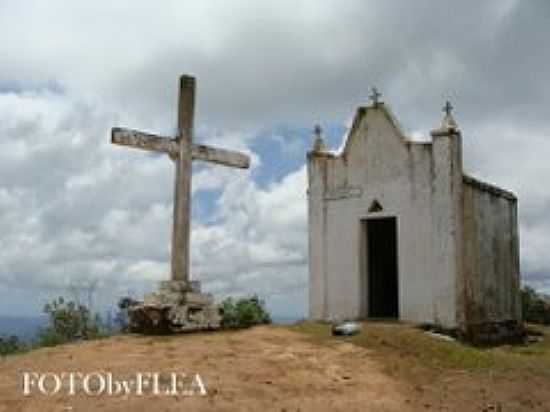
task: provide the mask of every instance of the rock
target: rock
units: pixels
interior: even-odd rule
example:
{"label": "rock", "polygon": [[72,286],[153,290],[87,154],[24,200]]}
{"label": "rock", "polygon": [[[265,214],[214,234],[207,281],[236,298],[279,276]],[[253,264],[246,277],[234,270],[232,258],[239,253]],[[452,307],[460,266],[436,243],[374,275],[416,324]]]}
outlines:
{"label": "rock", "polygon": [[149,334],[160,334],[220,329],[221,323],[221,317],[212,295],[200,292],[200,283],[196,281],[189,283],[178,281],[162,281],[158,290],[145,296],[144,301],[133,306],[129,309],[130,329],[133,332]]}

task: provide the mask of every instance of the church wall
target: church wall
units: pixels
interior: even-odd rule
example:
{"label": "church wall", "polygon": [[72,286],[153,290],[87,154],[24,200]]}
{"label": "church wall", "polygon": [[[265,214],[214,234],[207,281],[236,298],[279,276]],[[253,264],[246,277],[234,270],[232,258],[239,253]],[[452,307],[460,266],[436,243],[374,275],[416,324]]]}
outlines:
{"label": "church wall", "polygon": [[351,319],[359,317],[361,303],[360,298],[359,260],[357,254],[360,232],[356,221],[353,217],[355,213],[354,202],[350,200],[328,201],[328,211],[327,228],[329,233],[337,233],[337,236],[329,236],[327,242],[328,303],[328,318]]}
{"label": "church wall", "polygon": [[476,185],[465,181],[464,186],[464,254],[465,314],[468,324],[476,325],[485,322],[501,322],[511,320],[519,320],[521,316],[521,306],[519,292],[519,252],[517,228],[517,201],[511,197],[492,192]]}
{"label": "church wall", "polygon": [[326,158],[308,155],[308,211],[309,233],[308,241],[309,253],[309,314],[310,318],[318,320],[326,318],[326,304],[328,291],[326,287],[327,280],[326,261],[327,256],[326,249],[326,221],[327,217],[325,204],[322,200],[324,196],[327,165]]}
{"label": "church wall", "polygon": [[[436,324],[451,329],[455,328],[469,340],[481,343],[507,341],[521,337],[521,315],[518,230],[517,223],[517,200],[513,194],[471,178],[463,173],[461,136],[448,112],[440,128],[431,132],[432,141],[427,143],[411,142],[404,138],[387,108],[383,104],[359,109],[343,151],[337,154],[318,149],[308,154],[310,241],[310,317],[314,319],[345,319],[364,318],[368,316],[368,243],[367,222],[371,219],[394,216],[397,222],[398,286],[399,320]],[[375,199],[383,210],[369,210]]]}
{"label": "church wall", "polygon": [[462,265],[462,201],[462,155],[461,136],[451,131],[432,131],[433,167],[431,179],[432,185],[431,201],[432,211],[432,223],[431,228],[432,240],[431,245],[433,257],[431,264],[431,268],[433,275],[432,297],[433,315],[431,322],[449,328],[455,328],[459,322],[457,309],[459,285],[458,280]]}
{"label": "church wall", "polygon": [[[315,318],[361,318],[367,316],[367,264],[366,235],[361,221],[371,218],[396,216],[398,228],[398,266],[400,319],[418,322],[438,322],[450,327],[455,326],[456,309],[455,304],[456,265],[448,262],[455,259],[455,229],[449,215],[454,213],[433,205],[454,205],[445,184],[450,184],[452,176],[442,180],[435,172],[446,159],[435,160],[432,144],[418,144],[404,141],[384,110],[369,110],[349,140],[349,147],[342,156],[310,157],[310,172],[322,174],[309,178],[326,184],[324,192],[310,190],[310,287],[310,317]],[[435,221],[441,233],[446,233],[449,239],[443,255],[435,255],[434,250],[441,253],[441,240],[432,232]],[[369,208],[375,198],[383,206],[382,212],[369,212]],[[311,166],[315,163],[323,163],[325,167]],[[447,167],[446,173],[453,173],[452,167]],[[441,141],[439,146],[444,149],[445,142]],[[327,239],[311,239],[317,236]],[[324,280],[326,288],[320,287]]]}

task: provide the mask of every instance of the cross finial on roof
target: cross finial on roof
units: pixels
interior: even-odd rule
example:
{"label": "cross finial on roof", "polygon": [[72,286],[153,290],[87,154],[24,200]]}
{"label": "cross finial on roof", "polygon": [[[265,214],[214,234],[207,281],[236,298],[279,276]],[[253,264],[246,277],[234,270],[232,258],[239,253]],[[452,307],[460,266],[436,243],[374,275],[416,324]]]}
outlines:
{"label": "cross finial on roof", "polygon": [[447,115],[451,115],[453,108],[452,104],[447,100],[444,107],[443,106],[443,110]]}
{"label": "cross finial on roof", "polygon": [[444,113],[444,115],[441,123],[440,130],[452,130],[450,129],[457,131],[458,129],[457,123],[453,117],[452,113],[453,107],[450,102],[450,101],[447,100],[442,110]]}
{"label": "cross finial on roof", "polygon": [[321,136],[322,132],[322,129],[320,125],[318,124],[317,123],[314,127],[314,132],[315,136]]}
{"label": "cross finial on roof", "polygon": [[313,152],[322,152],[326,150],[326,146],[322,137],[322,129],[320,125],[316,124],[314,127],[314,137],[313,148]]}
{"label": "cross finial on roof", "polygon": [[381,95],[381,94],[376,87],[372,87],[371,90],[371,95],[369,96],[374,106],[377,106],[379,103],[379,99]]}

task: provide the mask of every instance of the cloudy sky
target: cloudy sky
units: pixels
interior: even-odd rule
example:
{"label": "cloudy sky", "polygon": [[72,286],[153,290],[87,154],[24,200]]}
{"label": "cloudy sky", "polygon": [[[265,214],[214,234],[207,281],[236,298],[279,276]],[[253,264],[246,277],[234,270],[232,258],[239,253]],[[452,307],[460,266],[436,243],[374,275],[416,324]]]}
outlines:
{"label": "cloudy sky", "polygon": [[175,131],[178,75],[186,72],[198,77],[196,140],[250,153],[254,166],[248,172],[198,164],[193,171],[192,275],[217,296],[258,292],[277,316],[303,316],[307,306],[307,232],[304,161],[313,124],[320,123],[331,146],[338,147],[355,108],[367,101],[370,87],[376,84],[408,133],[425,137],[440,121],[443,102],[450,97],[464,135],[465,170],[519,194],[522,275],[524,281],[550,293],[550,121],[550,3],[545,0],[447,1],[204,1],[0,1],[0,314],[36,315],[47,298],[97,282],[96,306],[105,308],[126,292],[139,296],[168,274],[173,168],[167,157],[110,145],[109,130],[115,124],[169,135]]}

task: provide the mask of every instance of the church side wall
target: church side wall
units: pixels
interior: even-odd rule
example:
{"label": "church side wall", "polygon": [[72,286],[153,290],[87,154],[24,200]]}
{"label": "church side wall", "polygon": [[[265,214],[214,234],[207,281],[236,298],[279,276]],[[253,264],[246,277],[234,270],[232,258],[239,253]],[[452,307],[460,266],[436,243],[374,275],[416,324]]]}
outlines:
{"label": "church side wall", "polygon": [[465,314],[468,325],[474,325],[490,322],[499,322],[521,319],[521,306],[519,292],[519,252],[517,228],[517,200],[493,193],[470,183],[464,181],[464,250]]}

